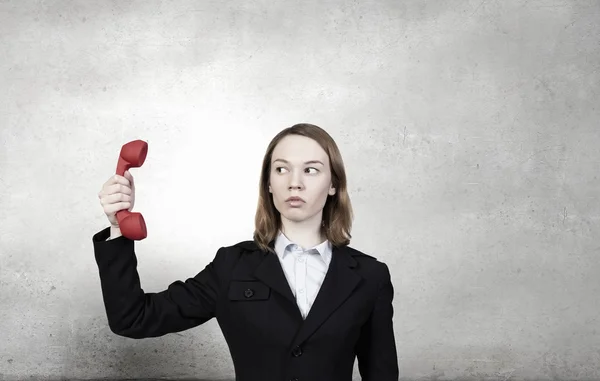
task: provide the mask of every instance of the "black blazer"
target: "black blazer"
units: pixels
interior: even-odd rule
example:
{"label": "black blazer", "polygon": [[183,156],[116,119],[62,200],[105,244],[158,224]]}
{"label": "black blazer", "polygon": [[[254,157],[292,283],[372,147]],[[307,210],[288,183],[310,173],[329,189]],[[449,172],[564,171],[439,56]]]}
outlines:
{"label": "black blazer", "polygon": [[320,290],[307,318],[303,320],[276,254],[261,251],[253,241],[244,241],[234,245],[220,248],[211,262],[195,276],[184,281],[176,281],[160,293],[144,293],[140,286],[133,241],[122,236],[106,242],[111,230],[107,228],[93,235],[95,257],[99,270],[103,298],[110,329],[114,334],[136,339],[159,336],[196,327],[215,316],[230,350],[237,381],[351,381],[354,362],[356,357],[363,381],[397,381],[399,377],[398,361],[393,326],[393,288],[388,267],[374,258],[348,246],[333,247],[331,263]]}

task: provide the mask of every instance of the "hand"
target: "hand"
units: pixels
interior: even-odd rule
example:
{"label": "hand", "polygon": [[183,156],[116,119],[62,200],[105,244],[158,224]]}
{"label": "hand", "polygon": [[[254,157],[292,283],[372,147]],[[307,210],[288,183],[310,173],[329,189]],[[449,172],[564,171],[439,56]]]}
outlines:
{"label": "hand", "polygon": [[101,190],[98,194],[103,210],[107,217],[112,227],[118,227],[118,221],[116,217],[117,212],[124,209],[131,211],[133,208],[135,200],[135,189],[133,176],[126,170],[123,177],[117,174],[110,177],[104,184]]}

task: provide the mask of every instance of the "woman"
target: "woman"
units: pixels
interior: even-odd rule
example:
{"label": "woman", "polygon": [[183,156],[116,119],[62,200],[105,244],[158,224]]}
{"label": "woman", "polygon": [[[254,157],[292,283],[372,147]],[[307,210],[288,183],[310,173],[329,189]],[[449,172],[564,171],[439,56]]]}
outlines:
{"label": "woman", "polygon": [[145,294],[140,286],[133,241],[121,236],[115,214],[120,209],[133,209],[135,187],[131,174],[111,176],[98,195],[111,225],[94,235],[93,242],[109,326],[115,334],[136,339],[159,336],[196,327],[215,317],[229,346],[237,381],[351,381],[354,361],[357,357],[362,380],[384,381],[399,380],[398,362],[393,327],[393,288],[388,267],[374,258],[348,246],[351,237],[352,209],[347,191],[345,170],[339,150],[329,134],[313,124],[297,124],[282,131],[273,138],[263,159],[253,240],[220,248],[211,262],[193,278],[175,282],[162,292]]}

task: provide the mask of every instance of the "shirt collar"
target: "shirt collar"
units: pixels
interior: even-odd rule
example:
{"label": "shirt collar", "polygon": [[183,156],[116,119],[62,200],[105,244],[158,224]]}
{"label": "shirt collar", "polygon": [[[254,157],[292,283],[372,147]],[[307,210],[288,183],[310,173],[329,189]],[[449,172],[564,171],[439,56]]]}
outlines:
{"label": "shirt collar", "polygon": [[[287,236],[280,230],[275,242],[274,248],[279,258],[282,259],[284,258],[286,254],[293,250],[296,246],[300,249],[300,246],[289,240]],[[309,249],[305,250],[307,252],[315,252],[319,254],[325,262],[327,264],[329,264],[331,259],[332,251],[331,243],[327,239],[321,243]]]}

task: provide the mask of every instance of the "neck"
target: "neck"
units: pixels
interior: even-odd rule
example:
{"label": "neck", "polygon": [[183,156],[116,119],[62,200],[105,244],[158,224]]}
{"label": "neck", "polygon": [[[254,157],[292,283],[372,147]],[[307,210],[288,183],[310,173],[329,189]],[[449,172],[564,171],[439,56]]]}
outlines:
{"label": "neck", "polygon": [[315,226],[308,228],[304,226],[300,226],[288,223],[288,224],[283,223],[281,229],[286,236],[289,240],[299,245],[305,249],[311,248],[322,243],[327,238],[321,232],[321,225]]}

